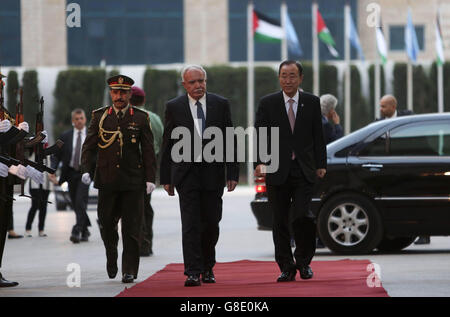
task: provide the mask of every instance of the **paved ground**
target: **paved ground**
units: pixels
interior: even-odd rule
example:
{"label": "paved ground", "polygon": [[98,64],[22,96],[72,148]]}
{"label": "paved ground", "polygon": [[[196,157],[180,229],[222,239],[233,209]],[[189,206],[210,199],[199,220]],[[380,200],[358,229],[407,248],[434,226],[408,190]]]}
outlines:
{"label": "paved ground", "polygon": [[[46,227],[48,237],[44,238],[37,237],[37,218],[34,224],[33,237],[7,241],[3,266],[1,271],[8,279],[20,282],[18,288],[0,289],[0,297],[7,296],[116,296],[124,287],[118,276],[115,280],[108,279],[105,268],[105,260],[103,244],[95,222],[96,216],[95,205],[89,212],[90,219],[95,225],[91,228],[92,235],[89,242],[75,245],[68,240],[75,217],[72,211],[56,212],[54,205],[49,205]],[[450,237],[432,237],[431,246],[411,246],[398,254],[374,254],[367,256],[335,256],[326,249],[318,251],[315,260],[336,260],[345,258],[360,259],[369,259],[380,266],[383,285],[391,296],[450,296]],[[225,193],[223,219],[221,223],[221,233],[217,249],[217,260],[221,262],[246,259],[273,261],[273,244],[270,232],[256,230],[256,221],[251,212],[249,204],[253,196],[253,188],[239,187],[234,193]],[[182,262],[181,237],[181,228],[177,198],[170,198],[159,188],[153,195],[153,206],[156,213],[154,223],[154,257],[142,258],[137,282],[142,281],[169,263]],[[24,233],[24,227],[29,204],[28,200],[19,198],[15,206],[15,228],[18,233]],[[71,272],[66,271],[70,263],[79,264],[81,269],[81,287],[68,287],[66,282]],[[180,275],[180,288],[183,284],[185,278]]]}

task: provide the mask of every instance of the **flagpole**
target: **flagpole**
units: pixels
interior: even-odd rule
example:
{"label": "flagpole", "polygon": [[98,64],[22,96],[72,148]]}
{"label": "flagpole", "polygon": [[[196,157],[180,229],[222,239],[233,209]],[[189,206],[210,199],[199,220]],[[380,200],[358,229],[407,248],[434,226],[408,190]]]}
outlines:
{"label": "flagpole", "polygon": [[[380,112],[380,106],[379,104],[381,97],[380,66],[381,55],[379,51],[379,49],[377,49],[378,53],[375,60],[375,67],[374,74],[375,72],[374,85],[374,119],[376,119]],[[375,32],[375,37],[376,45],[378,48],[377,31],[378,33],[377,27],[381,27],[381,20],[379,16],[378,19],[377,26],[374,28]]]}
{"label": "flagpole", "polygon": [[351,76],[350,53],[350,6],[347,0],[344,9],[344,17],[345,39],[345,63],[346,67],[345,84],[345,109],[344,115],[345,121],[344,130],[345,134],[349,134],[351,129],[351,115],[350,111],[351,99],[350,101],[351,95]]}
{"label": "flagpole", "polygon": [[318,5],[316,0],[314,0],[312,4],[312,30],[313,52],[313,94],[317,96],[318,96],[320,91],[319,86],[320,85],[319,78],[319,50],[317,28],[317,17]]}
{"label": "flagpole", "polygon": [[443,87],[444,89],[443,82],[443,66],[444,65],[440,64],[436,66],[438,71],[437,73],[438,79],[438,112],[440,113],[444,112],[444,100]]}
{"label": "flagpole", "polygon": [[407,70],[407,109],[413,111],[413,69],[412,65],[411,60],[408,59]]}
{"label": "flagpole", "polygon": [[284,61],[288,59],[288,54],[287,35],[287,28],[286,24],[287,8],[286,2],[283,0],[281,4],[281,10],[280,8],[281,16],[281,25],[284,32],[284,36],[282,40],[281,53],[281,57],[282,61]]}
{"label": "flagpole", "polygon": [[[438,101],[438,112],[440,113],[444,112],[444,95],[443,70],[443,66],[444,60],[440,60],[441,57],[438,51],[437,53],[438,56],[437,61],[437,69]],[[440,25],[440,13],[441,11],[439,7],[437,15],[436,28],[437,28],[436,37],[439,36],[441,37],[440,30],[441,32]],[[438,38],[436,38],[436,41],[438,41]],[[441,42],[442,44],[442,40],[441,38]],[[442,49],[442,45],[441,43],[441,47]]]}
{"label": "flagpole", "polygon": [[[254,127],[254,50],[253,27],[253,12],[254,8],[253,1],[249,0],[248,4],[247,13],[247,56],[248,64],[247,71],[248,69],[247,78],[247,124],[248,128]],[[253,172],[253,136],[252,129],[249,129],[248,142],[248,158],[247,173],[248,185],[254,185]]]}

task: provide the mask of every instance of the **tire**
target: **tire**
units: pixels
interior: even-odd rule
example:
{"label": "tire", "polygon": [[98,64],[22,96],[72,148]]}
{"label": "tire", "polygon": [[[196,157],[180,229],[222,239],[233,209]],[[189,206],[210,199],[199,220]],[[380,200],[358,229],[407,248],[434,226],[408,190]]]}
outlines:
{"label": "tire", "polygon": [[321,239],[328,248],[335,253],[344,255],[355,254],[365,254],[369,253],[378,246],[383,236],[383,228],[381,216],[372,201],[362,195],[349,193],[344,193],[331,197],[323,206],[320,210],[318,218],[318,229]]}
{"label": "tire", "polygon": [[388,238],[384,237],[381,241],[377,247],[378,250],[382,252],[390,252],[399,251],[407,247],[413,243],[417,237],[402,237]]}

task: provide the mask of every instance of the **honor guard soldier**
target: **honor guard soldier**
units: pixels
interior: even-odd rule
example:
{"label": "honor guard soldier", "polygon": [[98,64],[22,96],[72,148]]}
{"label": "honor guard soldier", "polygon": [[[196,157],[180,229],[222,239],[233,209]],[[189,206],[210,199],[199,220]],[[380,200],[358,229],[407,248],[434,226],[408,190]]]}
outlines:
{"label": "honor guard soldier", "polygon": [[114,279],[118,271],[117,262],[118,253],[117,248],[119,239],[117,226],[119,219],[122,219],[122,237],[123,243],[122,266],[122,283],[132,283],[137,277],[139,264],[141,233],[144,208],[144,192],[151,193],[155,187],[155,181],[156,161],[153,144],[153,136],[149,123],[149,117],[147,113],[128,104],[131,96],[131,86],[135,83],[132,79],[123,75],[112,76],[107,80],[113,105],[94,110],[82,150],[81,164],[83,182],[87,184],[94,180],[94,187],[98,189],[98,218],[101,236],[106,250],[108,277]]}

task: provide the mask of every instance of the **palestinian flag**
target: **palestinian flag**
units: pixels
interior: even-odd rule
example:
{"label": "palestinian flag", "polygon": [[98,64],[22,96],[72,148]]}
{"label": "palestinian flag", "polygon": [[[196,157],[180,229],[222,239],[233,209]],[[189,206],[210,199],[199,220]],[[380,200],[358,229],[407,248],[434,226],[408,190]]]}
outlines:
{"label": "palestinian flag", "polygon": [[258,12],[255,9],[253,12],[253,24],[254,40],[262,42],[271,42],[280,43],[284,36],[284,31],[281,26],[281,24],[277,21],[267,17]]}
{"label": "palestinian flag", "polygon": [[383,63],[384,64],[386,64],[387,58],[387,49],[383,31],[382,28],[381,17],[379,21],[379,26],[376,27],[376,33],[377,49]]}
{"label": "palestinian flag", "polygon": [[335,57],[338,57],[339,55],[335,48],[337,46],[336,45],[332,36],[323,19],[318,9],[317,11],[317,32],[320,39],[321,40],[326,44],[331,55]]}
{"label": "palestinian flag", "polygon": [[435,40],[436,45],[437,59],[436,61],[439,66],[443,65],[444,61],[444,52],[442,38],[442,34],[440,26],[439,12],[436,18],[436,24],[435,28],[436,36],[436,42]]}

